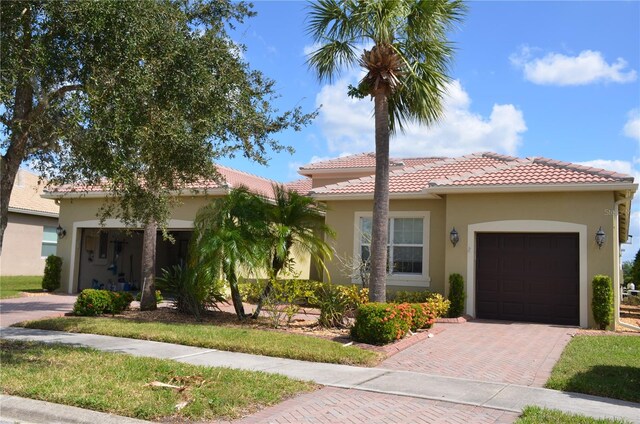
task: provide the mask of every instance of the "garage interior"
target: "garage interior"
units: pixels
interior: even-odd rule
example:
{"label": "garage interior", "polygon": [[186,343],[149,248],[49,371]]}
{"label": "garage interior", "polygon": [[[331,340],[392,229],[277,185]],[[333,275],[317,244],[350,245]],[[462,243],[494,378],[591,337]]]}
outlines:
{"label": "garage interior", "polygon": [[[90,288],[120,291],[134,291],[139,290],[142,279],[142,250],[143,232],[139,230],[127,231],[123,229],[105,229],[83,228],[81,232],[80,261],[77,285],[77,291]],[[193,231],[181,231],[173,230],[169,232],[175,241],[164,240],[160,231],[157,235],[156,254],[156,275],[161,275],[161,269],[186,262],[189,242]]]}

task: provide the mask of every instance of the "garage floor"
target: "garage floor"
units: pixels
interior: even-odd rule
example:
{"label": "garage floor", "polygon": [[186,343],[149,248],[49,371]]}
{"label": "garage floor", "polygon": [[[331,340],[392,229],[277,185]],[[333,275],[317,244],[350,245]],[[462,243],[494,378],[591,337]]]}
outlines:
{"label": "garage floor", "polygon": [[380,367],[494,382],[500,382],[539,387],[543,386],[564,348],[571,338],[577,332],[578,328],[543,324],[518,323],[476,320],[462,324],[436,324],[445,330],[432,338],[424,340],[384,361]]}

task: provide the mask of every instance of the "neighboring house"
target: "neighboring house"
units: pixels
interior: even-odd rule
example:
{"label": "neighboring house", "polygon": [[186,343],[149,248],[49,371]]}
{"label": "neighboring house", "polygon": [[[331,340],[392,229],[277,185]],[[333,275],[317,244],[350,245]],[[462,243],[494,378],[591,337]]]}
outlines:
{"label": "neighboring house", "polygon": [[56,232],[59,208],[54,200],[41,198],[44,183],[39,181],[39,176],[21,168],[17,173],[9,203],[8,224],[4,234],[3,247],[0,257],[0,275],[4,276],[15,275],[43,275],[45,260],[48,255],[55,254],[58,240]]}
{"label": "neighboring house", "polygon": [[[132,287],[140,288],[142,253],[142,230],[138,228],[126,228],[122,222],[116,219],[107,219],[102,227],[96,215],[108,194],[101,187],[83,187],[63,186],[45,192],[44,197],[57,200],[60,205],[60,226],[66,230],[66,237],[59,240],[57,254],[63,258],[61,290],[72,293],[88,288],[103,288],[121,290]],[[197,211],[215,198],[226,195],[232,188],[244,185],[251,191],[272,200],[274,181],[218,165],[223,182],[207,181],[194,185],[180,195],[181,204],[173,209],[167,227],[175,242],[165,241],[159,234],[156,249],[156,276],[164,268],[183,263],[187,256],[188,244],[192,234],[194,221]],[[300,279],[314,276],[308,257],[297,257],[296,270]]]}
{"label": "neighboring house", "polygon": [[[466,313],[479,318],[589,326],[594,325],[590,304],[592,292],[591,282],[595,274],[605,274],[612,277],[617,300],[620,274],[620,243],[627,242],[631,202],[637,187],[631,176],[543,158],[519,158],[489,153],[481,153],[454,158],[392,159],[390,177],[388,289],[425,290],[448,294],[448,276],[459,272],[465,279],[467,296]],[[374,154],[361,154],[305,165],[298,171],[307,178],[290,185],[303,191],[310,186],[309,195],[327,203],[326,224],[336,230],[337,238],[332,242],[337,255],[357,261],[368,258],[374,184],[375,158]],[[335,259],[327,266],[334,283],[360,282],[340,265]]]}

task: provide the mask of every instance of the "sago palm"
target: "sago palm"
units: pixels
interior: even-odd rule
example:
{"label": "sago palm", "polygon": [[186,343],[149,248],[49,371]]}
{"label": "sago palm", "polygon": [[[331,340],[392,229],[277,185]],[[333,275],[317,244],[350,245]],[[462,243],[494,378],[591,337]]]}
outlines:
{"label": "sago palm", "polygon": [[[387,233],[389,201],[389,136],[408,122],[415,122],[428,125],[438,120],[442,113],[442,98],[450,79],[448,73],[454,50],[447,38],[448,33],[464,16],[465,6],[461,0],[319,0],[309,5],[308,31],[319,46],[308,58],[308,63],[317,73],[321,80],[331,80],[346,68],[360,66],[367,73],[356,87],[350,87],[349,95],[361,98],[369,95],[374,101],[376,161],[371,249],[370,297],[372,301],[384,302],[386,293]],[[370,50],[361,47],[373,45]]]}
{"label": "sago palm", "polygon": [[[274,196],[274,205],[266,204],[267,233],[265,235],[265,240],[269,248],[268,271],[270,279],[277,279],[283,270],[292,270],[295,265],[293,258],[307,255],[320,267],[326,270],[324,260],[332,257],[332,251],[325,238],[333,237],[334,233],[324,222],[325,207],[312,198],[287,189],[283,185],[275,184],[273,188]],[[272,285],[268,282],[253,315],[256,319],[260,312],[264,298],[269,295]]]}

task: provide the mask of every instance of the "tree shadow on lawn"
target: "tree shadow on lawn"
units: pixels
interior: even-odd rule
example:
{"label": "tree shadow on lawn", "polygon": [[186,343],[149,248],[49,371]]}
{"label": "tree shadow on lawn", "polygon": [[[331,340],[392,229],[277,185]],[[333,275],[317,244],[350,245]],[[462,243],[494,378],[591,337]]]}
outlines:
{"label": "tree shadow on lawn", "polygon": [[640,361],[637,366],[618,366],[602,365],[591,367],[588,371],[578,373],[569,379],[560,387],[555,386],[551,388],[572,392],[582,393],[640,403]]}

